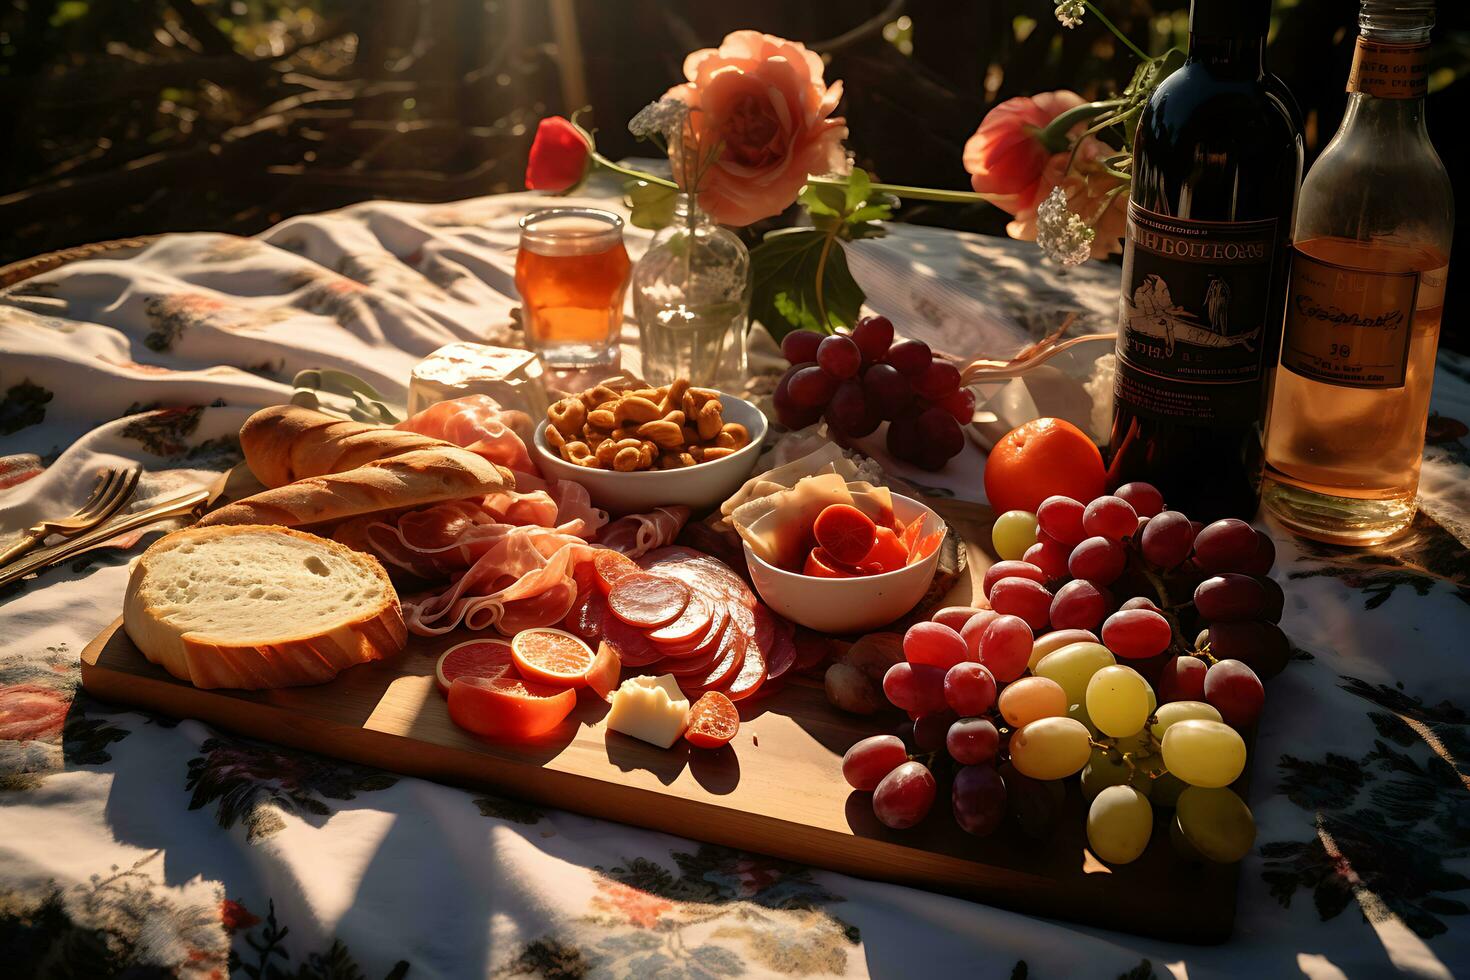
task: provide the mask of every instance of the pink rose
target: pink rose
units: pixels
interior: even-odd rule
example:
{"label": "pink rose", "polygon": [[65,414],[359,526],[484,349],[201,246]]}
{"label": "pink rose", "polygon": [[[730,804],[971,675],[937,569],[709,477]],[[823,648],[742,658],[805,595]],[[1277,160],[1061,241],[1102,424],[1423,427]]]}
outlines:
{"label": "pink rose", "polygon": [[[1050,190],[1051,185],[1043,186],[1042,178],[1052,152],[1038,137],[1039,132],[1064,112],[1084,103],[1084,99],[1072,91],[1062,90],[1009,99],[991,109],[964,148],[963,160],[966,171],[972,175],[973,190],[1012,215],[1036,205]],[[1079,122],[1074,131],[1084,131],[1087,123]]]}
{"label": "pink rose", "polygon": [[1077,214],[1096,231],[1091,256],[1097,260],[1122,251],[1121,241],[1126,231],[1127,190],[1109,197],[1110,193],[1124,182],[1103,170],[1102,161],[1117,151],[1093,136],[1084,139],[1071,163],[1071,171],[1067,170],[1070,151],[1054,154],[1047,161],[1039,181],[1040,190],[1033,204],[1013,212],[1016,218],[1007,225],[1007,234],[1016,240],[1035,241],[1037,233],[1036,205],[1058,185],[1067,197],[1069,210]]}
{"label": "pink rose", "polygon": [[[688,82],[670,89],[667,96],[683,100],[691,109],[689,124],[695,146],[723,146],[699,185],[699,204],[719,223],[742,226],[783,211],[794,202],[809,175],[839,172],[847,166],[842,140],[848,133],[843,118],[829,118],[841,99],[842,83],[824,84],[822,59],[799,43],[749,30],[728,34],[718,49],[702,49],[687,56],[683,70]],[[694,151],[686,134],[686,152]]]}

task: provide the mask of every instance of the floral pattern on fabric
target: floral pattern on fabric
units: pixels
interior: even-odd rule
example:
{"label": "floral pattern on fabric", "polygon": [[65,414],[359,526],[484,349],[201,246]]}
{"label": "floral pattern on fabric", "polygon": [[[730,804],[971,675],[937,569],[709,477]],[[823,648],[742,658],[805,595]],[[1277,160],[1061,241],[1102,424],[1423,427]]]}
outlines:
{"label": "floral pattern on fabric", "polygon": [[809,868],[711,845],[700,845],[695,852],[673,852],[674,870],[648,858],[629,859],[624,866],[599,870],[588,914],[575,921],[574,933],[585,941],[571,946],[568,936],[543,936],[525,946],[496,972],[498,976],[574,977],[651,975],[672,980],[776,974],[790,976],[846,973],[849,952],[859,943],[859,930],[832,914],[827,907],[844,900],[815,881]]}
{"label": "floral pattern on fabric", "polygon": [[247,841],[257,842],[285,828],[282,813],[300,817],[329,818],[334,811],[324,800],[354,800],[359,793],[386,789],[396,784],[399,777],[374,769],[238,737],[219,735],[207,739],[200,748],[203,754],[189,761],[186,788],[193,793],[188,806],[192,811],[214,804],[218,826],[228,830],[238,823],[245,825]]}
{"label": "floral pattern on fabric", "polygon": [[9,386],[0,402],[0,435],[10,435],[26,427],[39,424],[44,421],[47,405],[54,397],[53,393],[27,380]]}
{"label": "floral pattern on fabric", "polygon": [[114,865],[107,875],[93,874],[86,883],[64,889],[53,882],[36,891],[0,890],[0,937],[4,937],[4,972],[13,977],[171,977],[223,980],[229,968],[229,941],[218,905],[187,904],[157,880],[161,851],[155,851],[123,870]]}
{"label": "floral pattern on fabric", "polygon": [[204,412],[204,405],[153,409],[133,405],[127,414],[136,415],[121,431],[122,437],[138,441],[145,451],[157,456],[189,462],[192,468],[227,470],[244,459],[237,437],[228,436],[192,443],[191,438],[197,430]]}
{"label": "floral pattern on fabric", "polygon": [[1285,754],[1280,760],[1281,790],[1297,806],[1315,813],[1316,836],[1304,841],[1271,842],[1260,847],[1266,865],[1263,875],[1276,899],[1288,907],[1298,890],[1308,891],[1322,920],[1334,919],[1356,900],[1364,919],[1383,920],[1395,915],[1423,939],[1446,932],[1445,917],[1470,914],[1470,905],[1444,893],[1470,890],[1470,877],[1446,865],[1470,855],[1470,715],[1447,700],[1431,706],[1401,690],[1344,676],[1342,688],[1380,708],[1368,713],[1380,737],[1369,752],[1356,759],[1333,753],[1313,762]]}
{"label": "floral pattern on fabric", "polygon": [[91,698],[78,692],[80,672],[76,657],[65,645],[48,648],[41,656],[16,655],[0,659],[0,790],[23,790],[36,788],[44,777],[71,765],[100,765],[112,759],[107,747],[130,734],[105,719],[87,716]]}

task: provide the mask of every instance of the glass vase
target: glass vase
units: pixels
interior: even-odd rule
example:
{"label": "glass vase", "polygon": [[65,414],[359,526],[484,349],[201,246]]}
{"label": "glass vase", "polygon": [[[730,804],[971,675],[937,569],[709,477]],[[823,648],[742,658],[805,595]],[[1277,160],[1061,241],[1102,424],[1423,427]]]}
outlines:
{"label": "glass vase", "polygon": [[649,384],[664,385],[679,377],[687,377],[693,385],[741,393],[747,369],[746,337],[750,296],[750,262],[748,250],[739,238],[710,219],[687,194],[677,198],[672,222],[657,233],[632,273],[633,306],[640,333],[642,375]]}

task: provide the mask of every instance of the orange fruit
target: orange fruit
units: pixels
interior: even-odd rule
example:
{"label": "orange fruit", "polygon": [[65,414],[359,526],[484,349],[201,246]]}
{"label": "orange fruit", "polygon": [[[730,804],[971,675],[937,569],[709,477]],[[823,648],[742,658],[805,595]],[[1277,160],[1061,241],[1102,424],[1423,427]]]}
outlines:
{"label": "orange fruit", "polygon": [[1034,512],[1047,497],[1058,494],[1086,503],[1105,493],[1105,470],[1099,449],[1085,433],[1065,420],[1047,417],[1025,423],[1005,435],[989,453],[984,472],[984,484],[987,498],[997,514],[1012,510]]}
{"label": "orange fruit", "polygon": [[568,688],[584,685],[587,673],[594,663],[594,654],[583,640],[565,631],[551,628],[536,628],[518,633],[511,641],[512,658],[520,674],[529,680]]}

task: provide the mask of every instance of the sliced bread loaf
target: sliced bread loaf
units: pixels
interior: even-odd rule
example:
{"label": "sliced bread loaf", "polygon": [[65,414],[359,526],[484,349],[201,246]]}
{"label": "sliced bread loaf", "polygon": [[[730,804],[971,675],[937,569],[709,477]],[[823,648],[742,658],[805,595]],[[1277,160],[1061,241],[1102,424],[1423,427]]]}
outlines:
{"label": "sliced bread loaf", "polygon": [[393,655],[403,648],[407,634],[395,590],[379,561],[330,540],[277,526],[238,525],[188,529],[170,534],[151,545],[133,568],[125,595],[124,625],[129,636],[149,660],[201,688],[229,687],[255,689],[321,683],[348,666]]}

